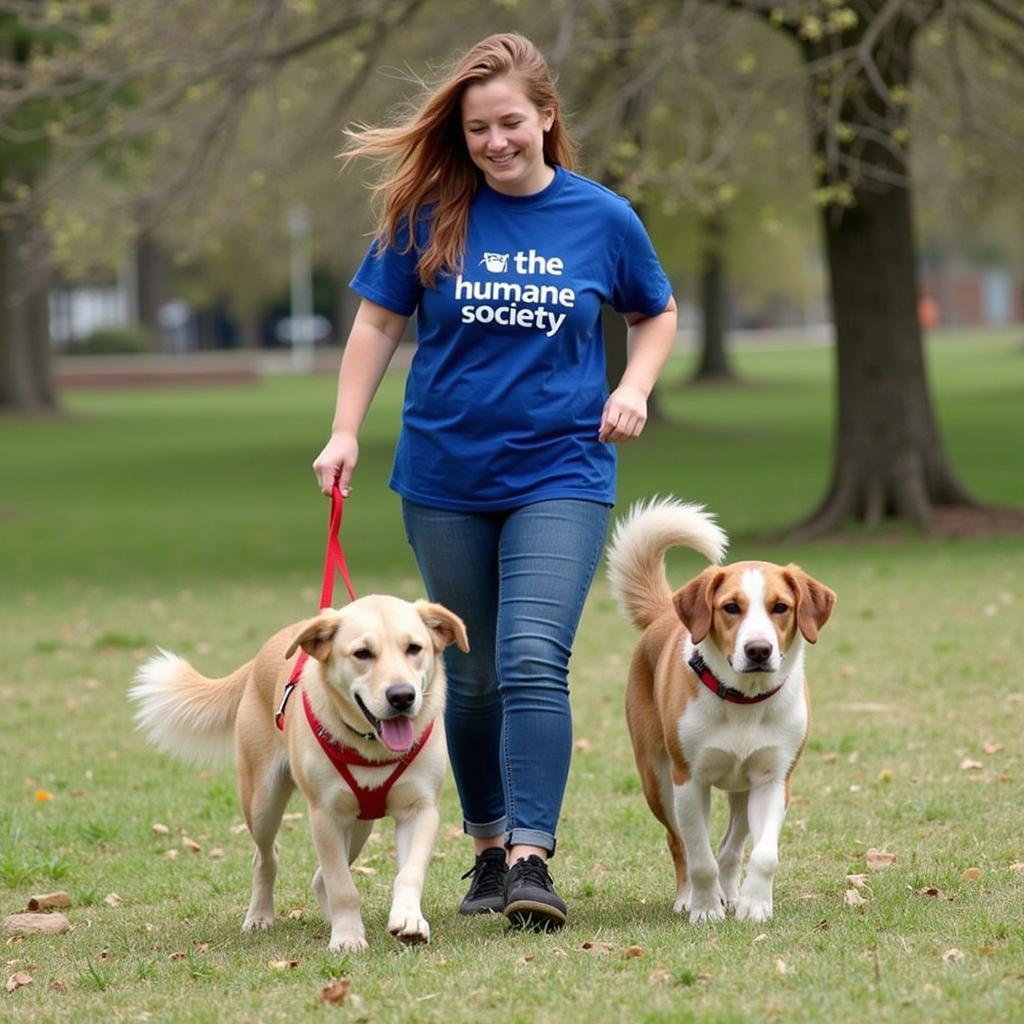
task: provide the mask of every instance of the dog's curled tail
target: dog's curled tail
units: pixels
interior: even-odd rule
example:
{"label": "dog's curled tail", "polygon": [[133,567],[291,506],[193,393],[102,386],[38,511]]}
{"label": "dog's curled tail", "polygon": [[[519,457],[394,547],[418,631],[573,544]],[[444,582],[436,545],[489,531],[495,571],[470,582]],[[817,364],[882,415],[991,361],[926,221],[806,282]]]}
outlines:
{"label": "dog's curled tail", "polygon": [[722,562],[729,540],[702,505],[684,503],[673,497],[655,497],[647,501],[636,503],[616,525],[607,557],[607,571],[611,590],[625,617],[638,629],[643,630],[671,605],[672,593],[665,570],[664,552],[674,546],[689,547],[716,564]]}
{"label": "dog's curled tail", "polygon": [[233,748],[233,730],[235,718],[250,672],[252,661],[222,679],[210,679],[197,672],[186,660],[161,649],[160,654],[151,658],[138,669],[128,696],[139,705],[135,716],[138,727],[155,745],[183,759],[206,763],[216,763],[230,758]]}

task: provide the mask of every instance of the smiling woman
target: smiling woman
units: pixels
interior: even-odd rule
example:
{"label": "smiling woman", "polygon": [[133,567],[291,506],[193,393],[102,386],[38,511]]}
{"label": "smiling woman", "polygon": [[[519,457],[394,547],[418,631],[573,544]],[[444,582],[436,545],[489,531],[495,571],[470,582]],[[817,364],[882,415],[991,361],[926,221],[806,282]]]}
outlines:
{"label": "smiling woman", "polygon": [[[615,499],[616,444],[639,437],[647,418],[647,397],[676,337],[675,303],[646,231],[626,200],[574,172],[574,149],[561,117],[555,84],[541,53],[522,35],[489,36],[460,58],[407,122],[388,128],[357,128],[347,155],[393,159],[377,189],[383,204],[375,241],[350,285],[363,298],[342,359],[331,438],[313,465],[322,490],[348,494],[358,455],[357,433],[410,315],[417,314],[417,349],[408,376],[402,425],[390,485],[402,497],[405,529],[431,598],[459,611],[470,632],[472,651],[445,653],[451,696],[445,715],[450,755],[475,859],[461,913],[503,912],[514,926],[560,927],[567,909],[547,874],[573,749],[567,667],[579,617],[602,549],[609,508]],[[602,306],[609,303],[629,324],[631,358],[618,387],[608,395],[601,323]]]}

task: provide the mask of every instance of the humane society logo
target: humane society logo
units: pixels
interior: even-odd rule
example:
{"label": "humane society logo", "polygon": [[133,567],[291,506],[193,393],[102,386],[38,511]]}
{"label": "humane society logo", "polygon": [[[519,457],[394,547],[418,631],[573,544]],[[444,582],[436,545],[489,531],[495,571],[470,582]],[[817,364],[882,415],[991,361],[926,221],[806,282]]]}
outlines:
{"label": "humane society logo", "polygon": [[[547,337],[553,337],[566,321],[567,313],[558,310],[574,308],[577,293],[571,288],[547,283],[541,284],[489,279],[468,281],[460,273],[455,280],[455,300],[462,302],[461,319],[463,324],[490,323],[543,331]],[[510,262],[514,273],[522,275],[561,277],[565,270],[560,257],[544,257],[531,249],[514,253],[485,252],[478,264],[492,274],[508,273]]]}

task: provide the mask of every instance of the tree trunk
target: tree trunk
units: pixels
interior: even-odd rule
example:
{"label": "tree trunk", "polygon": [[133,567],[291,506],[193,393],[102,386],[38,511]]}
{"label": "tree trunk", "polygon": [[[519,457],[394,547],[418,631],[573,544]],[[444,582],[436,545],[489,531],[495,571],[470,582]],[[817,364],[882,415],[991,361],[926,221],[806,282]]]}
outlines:
{"label": "tree trunk", "polygon": [[[938,506],[977,506],[950,468],[931,403],[922,337],[917,311],[918,280],[907,155],[869,140],[858,151],[864,175],[848,179],[855,185],[852,207],[831,206],[824,209],[824,231],[836,332],[837,384],[837,422],[832,480],[820,507],[794,533],[800,537],[822,534],[852,519],[873,527],[887,519],[908,522],[927,530]],[[889,87],[909,85],[912,41],[916,26],[898,20],[888,31],[876,67]],[[870,109],[880,121],[892,115],[862,72],[840,117],[855,123],[853,102]],[[817,156],[821,166],[828,164],[823,135],[817,135]],[[889,181],[872,180],[871,168],[889,173]]]}
{"label": "tree trunk", "polygon": [[726,348],[726,326],[725,272],[723,256],[723,241],[724,227],[721,214],[716,212],[705,220],[700,277],[700,288],[702,315],[701,360],[692,378],[691,383],[732,381],[736,379]]}
{"label": "tree trunk", "polygon": [[159,321],[159,312],[167,298],[167,281],[168,271],[166,255],[150,231],[142,231],[137,238],[135,258],[137,283],[136,308],[139,323],[148,329],[154,341],[160,340],[162,348],[167,346]]}
{"label": "tree trunk", "polygon": [[49,338],[48,281],[44,278],[36,282],[29,279],[20,250],[24,237],[24,222],[18,216],[8,216],[0,221],[0,412],[31,412],[50,409],[57,405]]}

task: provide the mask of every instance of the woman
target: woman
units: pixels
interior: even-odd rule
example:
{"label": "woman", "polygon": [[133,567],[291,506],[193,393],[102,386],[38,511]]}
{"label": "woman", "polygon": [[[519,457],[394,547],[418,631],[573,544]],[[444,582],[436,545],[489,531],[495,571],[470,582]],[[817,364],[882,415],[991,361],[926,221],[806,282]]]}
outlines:
{"label": "woman", "polygon": [[[646,422],[646,401],[675,339],[676,303],[642,224],[624,199],[573,172],[575,152],[560,116],[557,93],[542,54],[522,35],[491,35],[466,53],[407,121],[395,127],[354,129],[347,158],[364,155],[389,162],[377,192],[383,203],[377,235],[351,285],[363,297],[342,360],[331,438],[313,465],[322,490],[328,494],[336,479],[346,497],[358,455],[357,433],[410,315],[417,314],[418,345],[407,382],[402,425],[390,485],[401,495],[406,530],[430,597],[455,611],[466,623],[473,651],[446,655],[449,687],[446,726],[452,768],[476,857],[461,914],[503,912],[514,925],[556,929],[566,920],[566,905],[555,891],[548,870],[571,754],[572,736],[567,679],[572,641],[603,543],[615,485],[615,444],[637,438]],[[607,396],[600,311],[606,301],[629,321],[630,358],[619,385]]]}

